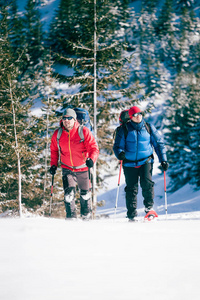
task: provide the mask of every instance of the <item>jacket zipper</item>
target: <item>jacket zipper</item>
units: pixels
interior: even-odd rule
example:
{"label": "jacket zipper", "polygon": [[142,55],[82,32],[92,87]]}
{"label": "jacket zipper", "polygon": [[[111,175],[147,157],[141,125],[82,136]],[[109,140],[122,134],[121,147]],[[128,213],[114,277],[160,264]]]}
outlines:
{"label": "jacket zipper", "polygon": [[138,133],[136,129],[136,167],[138,163],[137,162],[138,146]]}
{"label": "jacket zipper", "polygon": [[70,131],[69,134],[69,147],[70,159],[72,166],[74,172],[73,163],[71,150],[70,139]]}

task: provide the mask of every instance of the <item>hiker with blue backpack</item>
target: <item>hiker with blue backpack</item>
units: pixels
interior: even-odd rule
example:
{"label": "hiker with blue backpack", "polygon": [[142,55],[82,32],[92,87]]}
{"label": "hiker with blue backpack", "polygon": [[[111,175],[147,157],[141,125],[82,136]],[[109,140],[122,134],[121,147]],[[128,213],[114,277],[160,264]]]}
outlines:
{"label": "hiker with blue backpack", "polygon": [[129,118],[129,120],[123,124],[117,129],[113,148],[116,158],[123,162],[123,170],[124,172],[126,185],[125,190],[126,196],[127,218],[131,221],[135,221],[135,217],[137,216],[137,205],[138,183],[140,178],[140,185],[142,189],[142,194],[144,199],[143,203],[145,207],[146,215],[153,209],[154,201],[154,183],[152,179],[153,164],[154,160],[153,151],[155,150],[163,170],[166,171],[168,167],[165,145],[160,135],[154,126],[144,121],[141,109],[137,106],[133,106],[127,111]]}
{"label": "hiker with blue backpack", "polygon": [[52,137],[50,149],[51,149],[51,167],[49,171],[53,176],[56,172],[59,160],[61,164],[64,193],[64,200],[66,211],[66,218],[68,219],[77,218],[77,214],[75,202],[75,193],[77,184],[80,191],[80,197],[81,215],[83,219],[89,219],[91,216],[91,193],[89,183],[89,174],[88,170],[92,168],[98,157],[99,153],[98,146],[92,133],[88,127],[80,125],[80,124],[77,120],[77,115],[75,110],[70,108],[66,108],[63,113],[62,119],[60,123],[60,128],[55,131]]}

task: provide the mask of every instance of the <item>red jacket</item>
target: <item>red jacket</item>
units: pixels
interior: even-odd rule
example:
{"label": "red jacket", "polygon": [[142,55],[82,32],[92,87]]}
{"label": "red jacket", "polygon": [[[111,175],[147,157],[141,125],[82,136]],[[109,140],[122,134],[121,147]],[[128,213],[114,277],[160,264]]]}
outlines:
{"label": "red jacket", "polygon": [[[87,158],[91,158],[95,164],[99,154],[99,150],[97,144],[93,135],[87,127],[83,127],[84,140],[82,143],[78,131],[79,124],[76,120],[73,129],[68,132],[62,125],[63,131],[59,140],[59,144],[61,149],[60,155],[61,163],[61,168],[65,168],[79,172],[88,170],[87,166],[84,166]],[[52,136],[50,148],[51,150],[51,166],[53,165],[57,166],[59,157],[59,151],[57,143],[57,138],[58,128]],[[80,166],[82,168],[74,168]]]}

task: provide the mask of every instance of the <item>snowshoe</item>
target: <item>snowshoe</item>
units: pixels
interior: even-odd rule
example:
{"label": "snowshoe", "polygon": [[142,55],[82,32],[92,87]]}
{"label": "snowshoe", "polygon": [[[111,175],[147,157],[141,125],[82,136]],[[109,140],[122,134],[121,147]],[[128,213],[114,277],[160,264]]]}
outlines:
{"label": "snowshoe", "polygon": [[128,220],[128,222],[138,222],[138,218],[134,217],[129,217]]}
{"label": "snowshoe", "polygon": [[89,214],[82,215],[82,220],[87,221],[89,221],[90,220],[92,216],[91,213],[87,213]]}
{"label": "snowshoe", "polygon": [[158,217],[158,214],[153,210],[151,210],[145,215],[144,220],[147,221],[151,221]]}

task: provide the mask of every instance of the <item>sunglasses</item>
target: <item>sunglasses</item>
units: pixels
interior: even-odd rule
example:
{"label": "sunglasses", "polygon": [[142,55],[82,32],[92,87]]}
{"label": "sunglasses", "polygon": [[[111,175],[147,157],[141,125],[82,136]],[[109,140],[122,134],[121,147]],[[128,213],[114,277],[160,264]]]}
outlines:
{"label": "sunglasses", "polygon": [[66,117],[68,116],[65,116],[61,119],[66,120],[72,120],[74,118],[72,116]]}
{"label": "sunglasses", "polygon": [[136,113],[132,115],[132,117],[136,117],[140,115],[142,115],[142,113],[140,112],[138,113]]}

